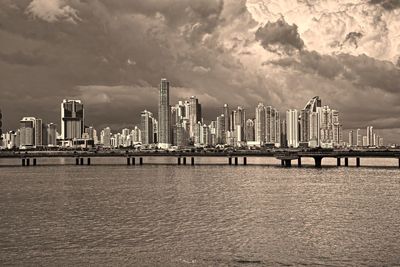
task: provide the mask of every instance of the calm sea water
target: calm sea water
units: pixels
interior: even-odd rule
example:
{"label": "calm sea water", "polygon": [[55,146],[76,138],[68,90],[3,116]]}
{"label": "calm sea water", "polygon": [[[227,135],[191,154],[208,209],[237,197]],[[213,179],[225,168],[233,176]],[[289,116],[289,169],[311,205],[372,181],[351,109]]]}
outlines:
{"label": "calm sea water", "polygon": [[[276,160],[250,159],[248,166],[206,165],[191,166],[159,165],[125,166],[122,159],[103,159],[91,161],[97,166],[55,166],[60,160],[38,162],[41,166],[27,168],[8,166],[20,163],[2,160],[0,171],[0,265],[31,266],[35,265],[56,266],[104,266],[297,266],[301,265],[352,266],[381,266],[400,265],[400,171],[395,160],[363,161],[365,168],[333,168],[334,162],[323,162],[331,167],[316,169],[310,167],[289,169],[278,167]],[[201,159],[201,163],[227,163],[212,160]],[[72,163],[73,159],[67,159],[62,163]],[[372,167],[378,165],[387,167]]]}

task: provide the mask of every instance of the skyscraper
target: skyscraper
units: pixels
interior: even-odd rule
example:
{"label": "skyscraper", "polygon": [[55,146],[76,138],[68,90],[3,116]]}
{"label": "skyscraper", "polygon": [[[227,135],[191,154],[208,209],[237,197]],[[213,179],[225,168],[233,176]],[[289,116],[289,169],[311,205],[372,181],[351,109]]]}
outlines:
{"label": "skyscraper", "polygon": [[[35,145],[36,147],[40,147],[44,145],[43,140],[43,125],[44,127],[42,119],[38,118],[36,118],[34,124]],[[46,133],[47,135],[47,130]],[[47,143],[47,140],[46,141]]]}
{"label": "skyscraper", "polygon": [[233,132],[234,130],[234,134],[233,135],[235,139],[235,142],[239,143],[245,141],[245,132],[246,116],[246,112],[244,108],[240,106],[238,106],[237,110],[232,111],[232,121],[234,125]]}
{"label": "skyscraper", "polygon": [[299,118],[298,111],[295,109],[291,109],[286,112],[287,136],[287,142],[288,147],[298,148],[299,144],[299,139],[298,120],[298,116]]}
{"label": "skyscraper", "polygon": [[105,147],[111,147],[111,131],[110,127],[107,127],[101,131],[100,137],[101,141],[100,141],[103,145]]}
{"label": "skyscraper", "polygon": [[169,92],[169,82],[167,79],[163,78],[161,81],[159,88],[159,102],[158,125],[158,133],[159,131],[158,138],[159,146],[162,148],[168,148],[171,143],[170,128],[171,130],[170,115]]}
{"label": "skyscraper", "polygon": [[322,102],[318,95],[308,101],[308,102],[300,113],[300,143],[305,145],[308,141],[308,146],[315,147],[319,146],[320,140],[320,127],[319,116],[318,111],[321,107]]}
{"label": "skyscraper", "polygon": [[354,133],[351,129],[349,132],[349,138],[348,145],[351,147],[355,146],[354,137]]}
{"label": "skyscraper", "polygon": [[51,123],[47,125],[47,142],[48,146],[56,146],[57,144],[57,125],[52,123]]}
{"label": "skyscraper", "polygon": [[373,126],[369,126],[368,125],[366,134],[367,140],[366,142],[367,146],[372,146],[374,145],[374,141],[373,134],[374,136]]}
{"label": "skyscraper", "polygon": [[278,110],[270,106],[267,106],[265,110],[265,120],[266,118],[265,127],[265,132],[266,130],[265,137],[265,142],[271,145],[274,145],[279,146],[280,140],[280,115]]}
{"label": "skyscraper", "polygon": [[191,96],[189,100],[189,121],[190,125],[189,132],[190,137],[193,138],[195,134],[195,127],[197,127],[197,123],[200,122],[201,122],[201,106],[198,99],[194,96]]}
{"label": "skyscraper", "polygon": [[309,121],[310,125],[309,130],[310,130],[309,137],[309,147],[310,147],[314,148],[319,146],[320,144],[320,126],[319,113],[317,112],[311,112],[309,116]]}
{"label": "skyscraper", "polygon": [[84,108],[82,102],[79,100],[66,100],[65,98],[61,104],[61,136],[63,140],[68,140],[77,139],[81,138],[84,131]]}
{"label": "skyscraper", "polygon": [[310,113],[311,111],[307,109],[304,109],[300,111],[300,118],[299,116],[300,123],[300,143],[303,145],[307,144],[308,145],[310,138],[310,125],[311,127],[310,118]]}
{"label": "skyscraper", "polygon": [[255,141],[255,133],[254,120],[250,119],[249,118],[246,122],[246,132],[245,137],[246,141]]}
{"label": "skyscraper", "polygon": [[361,129],[357,129],[356,134],[357,137],[356,144],[358,147],[362,147],[363,145],[363,137],[361,133]]}
{"label": "skyscraper", "polygon": [[20,122],[20,147],[25,148],[34,147],[35,145],[35,122],[36,118],[32,117],[24,117]]}
{"label": "skyscraper", "polygon": [[265,141],[266,125],[266,109],[263,103],[259,103],[257,107],[256,106],[255,117],[255,141],[260,143],[260,145],[263,145]]}
{"label": "skyscraper", "polygon": [[225,144],[227,140],[227,135],[226,137],[227,132],[225,132],[226,126],[225,124],[226,120],[225,116],[226,115],[222,114],[221,115],[217,117],[216,126],[216,143],[219,144]]}
{"label": "skyscraper", "polygon": [[141,136],[142,144],[147,144],[145,145],[152,144],[154,141],[153,126],[153,122],[152,113],[146,110],[144,110],[141,114],[141,132],[142,138]]}
{"label": "skyscraper", "polygon": [[317,108],[319,114],[320,134],[320,146],[326,148],[333,147],[334,143],[333,119],[334,117],[333,115],[334,111],[328,106],[323,106],[325,107]]}
{"label": "skyscraper", "polygon": [[230,131],[230,113],[228,104],[224,104],[223,111],[223,113],[225,120],[224,124],[225,126],[223,133],[224,137],[222,138],[224,138],[223,142],[226,142],[226,136],[228,131]]}

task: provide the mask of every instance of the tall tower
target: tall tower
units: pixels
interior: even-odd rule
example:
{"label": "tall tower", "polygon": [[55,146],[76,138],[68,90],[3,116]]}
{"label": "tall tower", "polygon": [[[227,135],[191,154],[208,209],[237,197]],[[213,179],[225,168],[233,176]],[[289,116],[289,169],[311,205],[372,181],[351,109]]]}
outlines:
{"label": "tall tower", "polygon": [[201,121],[201,106],[198,100],[195,96],[191,96],[189,102],[189,124],[190,122],[189,129],[189,133],[191,138],[194,137],[195,132],[195,128],[198,122]]}
{"label": "tall tower", "polygon": [[256,106],[255,117],[255,141],[260,143],[260,145],[263,145],[265,141],[266,127],[266,109],[263,103],[259,103],[257,107]]}
{"label": "tall tower", "polygon": [[77,139],[81,138],[84,131],[84,108],[82,102],[79,100],[67,100],[65,98],[61,104],[61,132],[63,140],[71,140],[77,138]]}
{"label": "tall tower", "polygon": [[373,136],[374,135],[373,126],[368,126],[367,129],[367,133],[366,131],[367,135],[366,135],[367,137],[367,146],[372,146],[374,145]]}
{"label": "tall tower", "polygon": [[299,118],[298,111],[295,109],[291,109],[286,112],[287,134],[288,147],[298,148],[299,144],[299,139],[298,120],[298,116]]}
{"label": "tall tower", "polygon": [[158,138],[159,146],[162,148],[168,148],[171,143],[170,131],[171,127],[170,116],[169,93],[169,82],[167,79],[163,78],[161,81],[159,88],[160,92],[159,97],[159,102],[158,125],[158,129],[159,133]]}
{"label": "tall tower", "polygon": [[224,104],[223,111],[224,116],[225,120],[224,137],[225,138],[228,131],[230,131],[230,113],[228,104]]}
{"label": "tall tower", "polygon": [[362,141],[363,137],[361,133],[361,129],[357,129],[356,132],[357,139],[356,142],[357,147],[361,147],[363,146],[363,142]]}
{"label": "tall tower", "polygon": [[20,122],[20,147],[26,148],[29,147],[34,147],[35,145],[35,124],[36,118],[32,117],[24,117]]}
{"label": "tall tower", "polygon": [[141,113],[141,133],[142,137],[141,139],[143,144],[147,144],[145,145],[152,144],[154,141],[153,126],[153,122],[152,113],[146,110]]}

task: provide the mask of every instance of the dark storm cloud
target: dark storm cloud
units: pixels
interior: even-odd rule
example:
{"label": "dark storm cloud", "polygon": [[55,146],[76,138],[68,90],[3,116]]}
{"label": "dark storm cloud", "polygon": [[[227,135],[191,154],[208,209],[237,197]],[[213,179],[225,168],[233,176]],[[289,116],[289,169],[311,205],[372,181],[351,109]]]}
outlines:
{"label": "dark storm cloud", "polygon": [[256,40],[260,41],[264,48],[270,51],[276,51],[275,45],[277,45],[281,48],[288,53],[296,49],[301,51],[304,47],[304,43],[299,34],[297,30],[297,24],[290,25],[282,18],[275,22],[267,22],[267,24],[262,27],[258,28],[255,34]]}
{"label": "dark storm cloud", "polygon": [[381,5],[384,9],[389,10],[393,10],[399,8],[400,8],[400,1],[398,0],[370,0],[369,3],[372,4],[376,4]]}
{"label": "dark storm cloud", "polygon": [[358,48],[358,42],[363,36],[363,34],[359,32],[352,32],[348,33],[344,41],[344,43],[348,43],[355,46],[355,48]]}
{"label": "dark storm cloud", "polygon": [[286,68],[290,67],[305,73],[311,73],[319,75],[329,79],[343,79],[349,81],[358,86],[363,88],[366,87],[378,88],[388,92],[397,93],[400,88],[400,69],[395,66],[392,62],[379,60],[366,56],[366,55],[354,56],[347,54],[341,54],[337,56],[322,55],[315,51],[302,51],[297,59],[293,58],[287,58],[279,60],[265,62],[264,64],[271,64],[281,66]]}
{"label": "dark storm cloud", "polygon": [[0,61],[2,61],[10,64],[14,64],[30,66],[45,64],[48,64],[47,59],[37,53],[26,53],[19,51],[8,54],[0,52]]}

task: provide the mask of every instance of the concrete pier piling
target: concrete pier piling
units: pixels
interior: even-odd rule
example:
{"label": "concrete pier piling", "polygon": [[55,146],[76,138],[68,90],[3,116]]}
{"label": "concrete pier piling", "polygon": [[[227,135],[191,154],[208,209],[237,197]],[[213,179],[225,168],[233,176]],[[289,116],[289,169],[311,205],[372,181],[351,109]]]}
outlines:
{"label": "concrete pier piling", "polygon": [[289,160],[284,160],[285,162],[285,166],[287,167],[291,167],[292,166],[292,162],[289,158]]}
{"label": "concrete pier piling", "polygon": [[321,168],[322,166],[322,157],[314,157],[315,165],[316,168]]}

